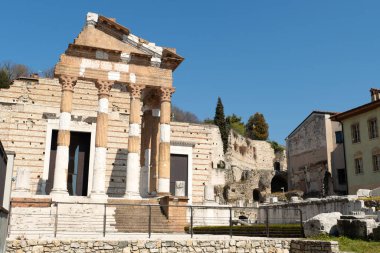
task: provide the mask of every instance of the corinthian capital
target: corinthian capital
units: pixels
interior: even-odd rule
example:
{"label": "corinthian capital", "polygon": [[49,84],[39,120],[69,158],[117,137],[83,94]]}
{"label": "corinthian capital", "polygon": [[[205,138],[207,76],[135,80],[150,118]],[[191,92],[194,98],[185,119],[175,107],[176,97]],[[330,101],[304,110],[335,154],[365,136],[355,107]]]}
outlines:
{"label": "corinthian capital", "polygon": [[64,75],[60,75],[59,77],[59,81],[62,86],[62,91],[66,91],[65,90],[69,91],[73,91],[73,89],[77,82],[77,77],[70,76]]}
{"label": "corinthian capital", "polygon": [[142,90],[144,89],[144,86],[135,84],[129,84],[128,87],[128,89],[130,93],[130,97],[133,99],[140,99],[141,97]]}
{"label": "corinthian capital", "polygon": [[161,102],[167,101],[169,102],[171,101],[171,97],[174,92],[175,92],[175,88],[171,87],[160,87],[160,90]]}
{"label": "corinthian capital", "polygon": [[95,83],[95,85],[98,90],[98,95],[101,96],[109,96],[111,88],[114,83],[114,81],[97,80]]}

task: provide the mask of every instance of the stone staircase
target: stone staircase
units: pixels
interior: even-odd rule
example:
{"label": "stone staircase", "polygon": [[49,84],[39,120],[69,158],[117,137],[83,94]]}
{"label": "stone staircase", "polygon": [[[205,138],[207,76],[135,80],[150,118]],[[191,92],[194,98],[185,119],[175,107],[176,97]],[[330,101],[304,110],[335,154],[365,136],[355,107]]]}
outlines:
{"label": "stone staircase", "polygon": [[[187,216],[182,214],[186,212],[184,206],[183,212],[178,212],[170,215],[169,220],[163,210],[158,204],[157,198],[151,200],[138,201],[124,200],[109,200],[108,207],[114,207],[114,218],[113,216],[114,223],[109,224],[118,232],[125,233],[147,233],[149,230],[149,208],[147,204],[156,205],[150,207],[151,217],[151,233],[185,233],[184,227],[188,225]],[[138,206],[140,205],[146,205],[144,206]]]}

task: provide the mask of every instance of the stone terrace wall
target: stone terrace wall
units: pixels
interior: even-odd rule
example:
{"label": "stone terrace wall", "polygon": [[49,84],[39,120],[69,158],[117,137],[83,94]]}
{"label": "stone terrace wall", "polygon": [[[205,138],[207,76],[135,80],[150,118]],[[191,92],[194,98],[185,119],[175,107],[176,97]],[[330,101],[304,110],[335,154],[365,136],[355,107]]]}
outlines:
{"label": "stone terrace wall", "polygon": [[227,240],[190,240],[167,241],[155,240],[114,241],[104,241],[98,240],[94,241],[76,240],[16,240],[7,242],[7,252],[11,253],[32,252],[101,252],[120,252],[124,253],[141,252],[147,253],[160,252],[215,252],[228,253],[232,252],[242,253],[246,252],[259,253],[313,253],[317,252],[322,253],[339,253],[338,242],[330,242],[312,241],[268,239],[256,240],[237,239]]}

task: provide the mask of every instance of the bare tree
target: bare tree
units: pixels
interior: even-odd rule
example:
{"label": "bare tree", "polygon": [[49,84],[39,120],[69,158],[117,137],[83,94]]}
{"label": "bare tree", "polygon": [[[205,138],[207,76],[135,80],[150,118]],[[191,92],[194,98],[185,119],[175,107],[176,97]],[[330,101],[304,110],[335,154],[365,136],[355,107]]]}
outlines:
{"label": "bare tree", "polygon": [[181,110],[181,109],[176,106],[173,105],[172,108],[172,120],[178,122],[183,122],[196,123],[200,123],[200,121],[197,116],[193,113]]}
{"label": "bare tree", "polygon": [[56,68],[52,67],[50,68],[49,68],[45,70],[42,72],[44,77],[49,78],[54,78],[54,69]]}
{"label": "bare tree", "polygon": [[0,69],[4,70],[8,75],[10,80],[12,81],[20,77],[26,77],[30,75],[31,73],[31,69],[27,66],[23,64],[15,64],[9,61],[6,61],[1,64],[0,65]]}

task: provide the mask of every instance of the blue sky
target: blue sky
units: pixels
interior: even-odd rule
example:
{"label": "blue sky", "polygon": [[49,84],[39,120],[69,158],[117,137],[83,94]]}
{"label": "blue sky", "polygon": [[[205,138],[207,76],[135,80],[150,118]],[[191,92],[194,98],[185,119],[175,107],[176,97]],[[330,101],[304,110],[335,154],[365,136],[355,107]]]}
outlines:
{"label": "blue sky", "polygon": [[0,48],[0,61],[9,60],[31,66],[35,71],[47,69],[56,63],[60,55],[79,33],[84,23],[86,13],[90,11],[114,18],[137,35],[162,46],[173,47],[186,59],[174,73],[174,85],[177,89],[172,102],[183,109],[194,112],[199,118],[213,117],[218,95],[222,98],[226,114],[238,114],[246,121],[250,115],[259,112],[264,114],[270,126],[270,138],[283,143],[286,136],[313,110],[343,111],[368,102],[370,98],[369,91],[370,87],[380,87],[380,1],[332,0],[307,1],[303,0],[223,1],[176,1],[172,0],[118,1],[42,1],[3,1],[0,8],[1,25]]}

